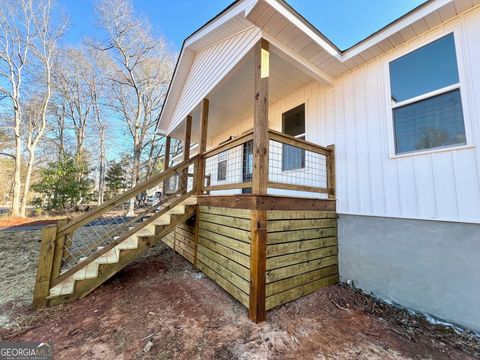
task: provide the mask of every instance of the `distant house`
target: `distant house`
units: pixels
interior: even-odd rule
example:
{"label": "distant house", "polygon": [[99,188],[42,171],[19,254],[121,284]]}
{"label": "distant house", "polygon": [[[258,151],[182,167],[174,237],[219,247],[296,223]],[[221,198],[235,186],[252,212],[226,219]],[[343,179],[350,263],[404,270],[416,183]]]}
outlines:
{"label": "distant house", "polygon": [[[340,278],[390,301],[475,329],[480,329],[480,0],[435,0],[427,2],[345,51],[341,51],[316,28],[282,0],[237,1],[185,40],[159,123],[159,130],[174,138],[183,139],[186,120],[192,125],[192,154],[208,152],[204,165],[208,194],[219,196],[252,193],[255,136],[265,136],[264,130],[256,131],[264,116],[273,135],[268,141],[268,194],[312,198],[328,198],[328,177],[326,156],[290,141],[283,141],[277,132],[314,144],[335,146],[335,193],[338,228]],[[208,126],[205,149],[201,149],[202,110],[208,110]],[[222,148],[221,143],[226,142],[235,145]],[[220,146],[220,151],[207,152]]]}
{"label": "distant house", "polygon": [[[158,131],[166,134],[165,170],[76,219],[49,227],[44,230],[33,305],[39,307],[78,299],[86,295],[161,240],[194,265],[247,308],[250,320],[265,321],[267,311],[342,280],[389,301],[480,331],[480,0],[435,0],[427,2],[344,52],[282,0],[241,0],[234,3],[185,40],[159,121]],[[172,137],[184,142],[181,157],[170,159]],[[162,196],[138,202],[140,196],[161,189]]]}

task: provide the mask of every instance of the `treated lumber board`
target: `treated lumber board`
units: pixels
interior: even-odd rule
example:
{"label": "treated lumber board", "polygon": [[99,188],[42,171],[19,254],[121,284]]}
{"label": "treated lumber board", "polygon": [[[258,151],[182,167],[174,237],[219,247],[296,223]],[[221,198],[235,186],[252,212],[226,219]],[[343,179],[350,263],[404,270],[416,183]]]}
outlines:
{"label": "treated lumber board", "polygon": [[185,228],[179,227],[176,228],[177,233],[182,235],[183,236],[187,238],[194,238],[194,232],[192,231],[188,231],[190,230]]}
{"label": "treated lumber board", "polygon": [[265,300],[266,268],[266,241],[267,235],[266,226],[267,222],[266,217],[266,211],[262,210],[252,210],[252,238],[251,245],[250,268],[250,290],[249,313],[249,319],[258,323],[264,321],[266,317]]}
{"label": "treated lumber board", "polygon": [[250,267],[250,260],[249,256],[244,255],[241,253],[209,240],[201,237],[199,237],[198,248],[199,250],[202,246],[238,263],[248,268]]}
{"label": "treated lumber board", "polygon": [[267,270],[270,270],[304,262],[329,256],[336,255],[338,252],[337,246],[333,246],[320,249],[310,250],[303,252],[268,258],[266,262],[267,264]]}
{"label": "treated lumber board", "polygon": [[249,220],[251,219],[251,211],[247,209],[236,209],[226,208],[207,206],[199,206],[200,210],[200,212],[204,213],[220,215],[225,215],[233,217],[242,218]]}
{"label": "treated lumber board", "polygon": [[202,254],[223,266],[229,269],[236,274],[248,281],[250,280],[250,272],[248,268],[230,259],[203,246],[199,246],[198,250],[198,254]]}
{"label": "treated lumber board", "polygon": [[322,288],[333,285],[339,282],[338,275],[335,275],[318,280],[312,282],[274,295],[266,298],[266,306],[267,310],[274,308],[278,306],[299,298],[310,294]]}
{"label": "treated lumber board", "polygon": [[200,261],[232,284],[239,289],[248,294],[249,292],[249,286],[250,286],[249,282],[232,271],[216,262],[202,253],[197,253],[197,261]]}
{"label": "treated lumber board", "polygon": [[111,264],[101,264],[98,269],[98,275],[96,278],[92,279],[79,280],[75,282],[74,294],[63,295],[48,299],[49,305],[55,305],[68,302],[82,298],[86,296],[107,280],[113,276],[125,267],[152,245],[149,239],[143,238],[138,238],[138,249],[122,250],[120,253],[120,257],[119,262]]}
{"label": "treated lumber board", "polygon": [[298,210],[294,211],[288,210],[276,210],[272,211],[268,211],[267,216],[267,220],[280,220],[303,219],[315,219],[332,218],[336,218],[337,216],[336,212],[330,211],[306,211]]}
{"label": "treated lumber board", "polygon": [[271,188],[281,189],[286,190],[301,191],[317,193],[325,194],[329,193],[329,189],[325,188],[310,186],[301,185],[284,183],[278,182],[268,182],[268,187]]}
{"label": "treated lumber board", "polygon": [[253,140],[253,129],[234,139],[228,141],[206,152],[204,155],[205,158],[209,158],[231,149],[232,149],[247,142],[251,140]]}
{"label": "treated lumber board", "polygon": [[209,99],[204,98],[201,106],[200,129],[199,133],[200,135],[198,150],[198,154],[200,158],[197,169],[197,175],[195,179],[196,183],[195,188],[197,194],[203,194],[203,190],[205,183],[205,162],[204,153],[206,152],[208,132],[209,103]]}
{"label": "treated lumber board", "polygon": [[253,161],[252,184],[252,192],[255,194],[267,194],[267,187],[269,167],[269,137],[268,126],[269,98],[270,53],[269,46],[269,42],[262,38],[258,42],[255,46],[254,52],[255,62],[255,90],[254,113],[253,142]]}
{"label": "treated lumber board", "polygon": [[174,250],[188,261],[191,263],[193,263],[194,259],[194,256],[191,254],[187,252],[182,248],[180,247],[178,247]]}
{"label": "treated lumber board", "polygon": [[236,287],[218,274],[200,261],[197,259],[197,265],[200,271],[201,271],[218,285],[240,302],[242,304],[247,307],[248,307],[249,298],[248,294],[245,293]]}
{"label": "treated lumber board", "polygon": [[238,195],[226,195],[204,196],[197,196],[197,204],[200,206],[210,206],[228,208],[258,210],[266,210],[270,211],[275,210],[298,210],[321,211],[336,211],[336,201],[331,199],[324,199],[302,198],[289,196],[269,195],[240,194]]}
{"label": "treated lumber board", "polygon": [[330,237],[328,238],[324,238],[308,240],[304,240],[300,241],[274,245],[267,245],[267,257],[276,256],[287,254],[296,253],[316,249],[337,245],[337,237]]}
{"label": "treated lumber board", "polygon": [[318,269],[338,264],[338,259],[337,255],[327,257],[313,260],[272,270],[268,270],[266,274],[266,280],[267,284],[287,278],[291,277],[305,273]]}
{"label": "treated lumber board", "polygon": [[227,226],[207,222],[203,221],[199,221],[199,228],[213,232],[219,234],[230,237],[233,239],[247,243],[250,243],[251,236],[251,232],[239,229],[232,228]]}
{"label": "treated lumber board", "polygon": [[55,242],[57,233],[57,225],[47,225],[42,230],[42,238],[40,247],[40,251],[33,298],[33,306],[36,308],[41,308],[47,305],[47,299],[51,285],[52,268],[54,261]]}
{"label": "treated lumber board", "polygon": [[309,142],[274,130],[269,128],[269,138],[275,141],[286,144],[323,155],[327,157],[331,154],[332,150],[331,148],[321,146],[314,143]]}
{"label": "treated lumber board", "polygon": [[185,252],[191,255],[193,259],[194,253],[194,249],[188,246],[181,242],[178,242],[177,241],[175,250],[178,252],[179,249],[182,249],[184,253]]}
{"label": "treated lumber board", "polygon": [[238,218],[228,216],[214,215],[204,213],[200,212],[199,219],[201,221],[205,221],[221,225],[224,225],[235,228],[249,231],[251,228],[251,223],[249,220]]}
{"label": "treated lumber board", "polygon": [[327,157],[327,184],[330,191],[329,194],[329,198],[331,199],[335,199],[336,195],[336,174],[335,145],[333,144],[328,146],[328,147],[331,151],[330,155],[328,156]]}
{"label": "treated lumber board", "polygon": [[203,229],[199,229],[199,236],[207,239],[214,242],[237,251],[246,255],[250,255],[250,245],[246,243],[238,241],[234,239],[215,233]]}
{"label": "treated lumber board", "polygon": [[285,243],[295,241],[307,240],[320,238],[333,237],[337,236],[337,228],[320,228],[318,229],[312,229],[298,230],[279,232],[268,233],[267,242],[268,245],[281,243]]}
{"label": "treated lumber board", "polygon": [[319,269],[306,273],[271,283],[267,284],[266,289],[266,296],[268,297],[300,286],[304,285],[313,281],[319,280],[333,275],[338,274],[338,266],[334,265],[320,269]]}
{"label": "treated lumber board", "polygon": [[314,228],[319,228],[336,227],[336,219],[309,219],[307,220],[288,220],[268,221],[267,228],[268,232],[283,231],[298,230]]}
{"label": "treated lumber board", "polygon": [[253,183],[249,182],[242,182],[240,183],[225,184],[219,185],[210,185],[205,187],[204,190],[207,191],[212,191],[229,190],[236,189],[251,188]]}
{"label": "treated lumber board", "polygon": [[184,245],[189,247],[193,249],[195,248],[195,241],[193,240],[187,239],[178,235],[175,236],[177,236],[176,241],[177,245],[179,243],[185,244]]}

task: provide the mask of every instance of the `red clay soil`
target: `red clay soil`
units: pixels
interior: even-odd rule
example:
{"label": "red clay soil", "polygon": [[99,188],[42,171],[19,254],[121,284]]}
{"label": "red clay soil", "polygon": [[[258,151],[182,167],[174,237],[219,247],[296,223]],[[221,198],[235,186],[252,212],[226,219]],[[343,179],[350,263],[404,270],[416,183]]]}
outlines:
{"label": "red clay soil", "polygon": [[38,226],[50,224],[55,222],[57,220],[47,219],[30,218],[24,217],[15,217],[0,217],[0,228],[17,228],[27,226]]}
{"label": "red clay soil", "polygon": [[150,257],[131,265],[86,298],[68,305],[36,311],[29,308],[17,309],[25,317],[20,329],[0,332],[0,337],[13,341],[48,341],[54,344],[55,359],[359,359],[472,359],[480,355],[480,346],[471,336],[455,334],[452,330],[437,327],[394,307],[376,301],[370,297],[348,287],[333,286],[269,312],[267,322],[257,325],[248,320],[246,310],[215,284],[197,272],[179,256],[165,248]]}

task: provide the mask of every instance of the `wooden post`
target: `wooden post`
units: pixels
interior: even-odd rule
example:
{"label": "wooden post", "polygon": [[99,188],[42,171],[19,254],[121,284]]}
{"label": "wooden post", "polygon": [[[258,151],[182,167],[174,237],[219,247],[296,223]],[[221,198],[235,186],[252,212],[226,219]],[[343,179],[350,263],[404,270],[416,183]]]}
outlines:
{"label": "wooden post", "polygon": [[265,305],[266,283],[266,251],[267,229],[267,211],[263,210],[252,210],[251,220],[252,222],[251,247],[250,264],[250,284],[249,307],[249,319],[257,323],[265,321],[266,315]]}
{"label": "wooden post", "polygon": [[54,260],[55,246],[57,230],[57,225],[48,225],[43,228],[42,233],[42,239],[40,247],[40,251],[33,300],[33,306],[36,308],[46,307],[52,278],[52,271]]}
{"label": "wooden post", "polygon": [[[51,279],[53,280],[57,278],[60,274],[62,263],[62,261],[64,258],[68,260],[70,258],[69,254],[64,251],[65,247],[71,247],[71,238],[72,234],[67,233],[58,237],[55,242],[53,262]],[[62,219],[57,222],[57,227],[60,228],[64,227],[68,224],[69,220],[67,219]]]}
{"label": "wooden post", "polygon": [[[183,161],[188,161],[190,157],[191,136],[192,120],[192,116],[188,115],[185,122],[184,144],[183,157]],[[181,182],[180,187],[181,193],[186,193],[188,185],[188,166],[182,172],[181,178]]]}
{"label": "wooden post", "polygon": [[328,198],[331,199],[335,199],[336,195],[336,179],[335,158],[335,145],[331,145],[327,146],[332,150],[327,158],[327,186],[329,190]]}
{"label": "wooden post", "polygon": [[202,107],[200,123],[200,135],[198,152],[199,156],[198,177],[197,175],[196,194],[203,194],[204,185],[205,177],[205,159],[202,158],[203,153],[205,153],[207,145],[208,116],[209,116],[209,99],[203,99],[202,103]]}
{"label": "wooden post", "polygon": [[[202,102],[201,116],[200,121],[200,135],[198,151],[199,158],[195,171],[194,182],[195,180],[195,192],[197,195],[201,195],[204,193],[205,173],[205,160],[202,155],[206,152],[207,145],[208,127],[209,105],[209,100],[205,98]],[[199,209],[196,205],[195,228],[195,235],[194,239],[195,243],[194,254],[194,265],[197,269],[197,254],[199,233]]]}
{"label": "wooden post", "polygon": [[[255,47],[255,96],[254,119],[253,142],[253,160],[252,191],[254,195],[262,195],[267,194],[268,181],[269,153],[268,124],[269,89],[269,43],[262,38]],[[267,231],[267,214],[266,210],[252,210],[252,231],[250,265],[250,284],[249,307],[249,318],[253,321],[257,323],[264,321],[266,317],[265,303],[266,283],[266,253]]]}
{"label": "wooden post", "polygon": [[269,165],[268,160],[269,143],[268,136],[269,77],[269,44],[266,40],[262,39],[255,45],[255,95],[254,118],[253,143],[253,158],[252,190],[253,194],[267,194],[268,172]]}
{"label": "wooden post", "polygon": [[[168,169],[170,165],[170,161],[171,141],[171,137],[166,135],[165,148],[164,166],[163,171],[164,171]],[[162,196],[164,196],[168,190],[168,179],[164,179],[166,180],[163,180],[163,189]]]}

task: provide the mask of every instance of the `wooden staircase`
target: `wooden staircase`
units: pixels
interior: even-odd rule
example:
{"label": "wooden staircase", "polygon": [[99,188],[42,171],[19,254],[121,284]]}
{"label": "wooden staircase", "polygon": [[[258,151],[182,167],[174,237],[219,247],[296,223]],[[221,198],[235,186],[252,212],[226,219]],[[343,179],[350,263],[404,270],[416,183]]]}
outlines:
{"label": "wooden staircase", "polygon": [[[194,158],[155,176],[154,181],[150,179],[144,184],[140,184],[130,191],[102,205],[65,226],[53,225],[44,229],[42,240],[33,304],[37,308],[45,306],[64,303],[84,297],[141,255],[151,247],[159,242],[179,225],[195,215],[196,198],[193,191],[186,192],[186,183],[188,179],[185,171],[192,163],[197,165]],[[176,176],[185,179],[185,184],[179,186],[179,190],[176,194],[166,196],[166,200],[149,212],[139,217],[139,221],[134,222],[119,236],[114,236],[103,246],[95,246],[88,256],[79,257],[73,264],[71,259],[67,268],[65,268],[65,259],[70,253],[65,250],[68,242],[73,238],[73,229],[79,229],[82,225],[91,224],[93,220],[98,219],[111,208],[117,204],[122,204],[139,193],[146,187],[158,186],[159,182],[166,180],[172,176]]]}

